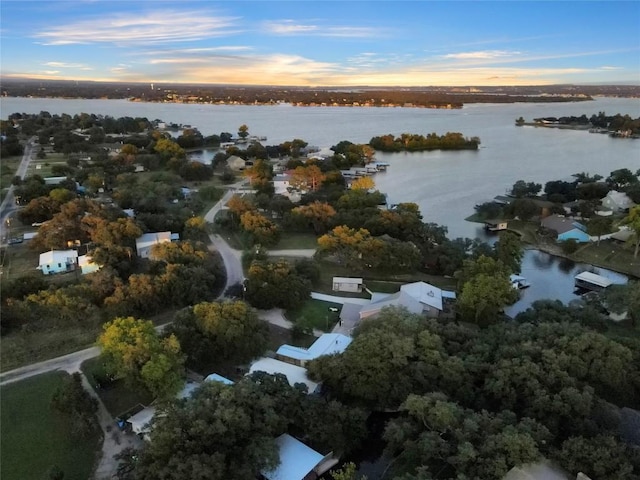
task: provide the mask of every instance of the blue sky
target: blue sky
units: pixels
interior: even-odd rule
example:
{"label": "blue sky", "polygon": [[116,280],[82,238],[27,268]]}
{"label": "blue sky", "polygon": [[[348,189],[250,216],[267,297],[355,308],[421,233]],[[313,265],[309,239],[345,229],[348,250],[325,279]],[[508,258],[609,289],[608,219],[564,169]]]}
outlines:
{"label": "blue sky", "polygon": [[22,1],[2,0],[1,5],[1,49],[0,72],[3,78],[14,77],[168,83],[211,83],[267,85],[411,86],[430,85],[522,85],[568,83],[621,83],[640,84],[640,1],[537,1],[468,2],[460,1],[240,1],[228,2],[164,0],[144,1]]}

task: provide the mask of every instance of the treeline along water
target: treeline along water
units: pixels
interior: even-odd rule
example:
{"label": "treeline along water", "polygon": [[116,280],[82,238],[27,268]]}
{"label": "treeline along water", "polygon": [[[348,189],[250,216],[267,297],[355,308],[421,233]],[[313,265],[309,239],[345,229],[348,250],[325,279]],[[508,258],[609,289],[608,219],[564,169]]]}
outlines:
{"label": "treeline along water", "polygon": [[[389,195],[392,202],[414,202],[419,205],[425,221],[447,225],[450,237],[485,237],[481,226],[463,220],[474,211],[473,206],[501,194],[519,179],[541,183],[556,179],[569,179],[572,174],[580,172],[605,175],[618,168],[640,169],[640,140],[621,139],[578,131],[515,126],[515,119],[521,116],[526,120],[550,116],[590,116],[601,111],[611,115],[618,113],[640,117],[640,99],[598,98],[592,102],[517,104],[470,104],[459,110],[411,108],[253,106],[141,103],[118,100],[102,100],[1,98],[0,113],[3,119],[13,112],[35,113],[47,111],[53,114],[95,113],[104,115],[141,117],[194,126],[205,135],[229,132],[235,135],[240,124],[248,124],[250,134],[269,137],[265,144],[278,144],[298,137],[317,147],[329,147],[343,140],[366,144],[373,136],[408,133],[420,134],[460,132],[467,137],[480,137],[481,143],[479,150],[377,153],[377,159],[392,164],[387,172],[374,177],[378,188]],[[565,267],[563,271],[551,256],[537,252],[528,252],[525,257],[523,274],[544,273],[544,281],[534,279],[523,300],[514,306],[511,313],[524,309],[533,299],[551,296],[567,301],[571,295],[574,271]]]}

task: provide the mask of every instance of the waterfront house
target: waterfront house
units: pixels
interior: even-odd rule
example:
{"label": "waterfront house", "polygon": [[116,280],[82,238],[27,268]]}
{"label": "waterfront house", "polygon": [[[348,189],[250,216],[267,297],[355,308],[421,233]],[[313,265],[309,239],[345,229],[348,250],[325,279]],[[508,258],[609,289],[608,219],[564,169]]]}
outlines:
{"label": "waterfront house", "polygon": [[362,292],[364,286],[362,278],[348,277],[333,277],[333,291],[346,292],[353,292],[357,293]]}
{"label": "waterfront house", "polygon": [[623,192],[620,192],[613,190],[608,192],[607,196],[602,199],[601,202],[602,206],[615,212],[626,212],[636,204]]}
{"label": "waterfront house", "polygon": [[52,250],[39,255],[39,264],[37,269],[42,271],[44,275],[73,271],[75,269],[78,257],[78,252],[75,250]]}
{"label": "waterfront house", "polygon": [[360,321],[361,320],[375,316],[385,307],[396,306],[404,307],[411,313],[423,315],[433,318],[453,318],[454,314],[452,305],[455,300],[456,296],[455,292],[443,290],[425,282],[413,282],[415,283],[406,284],[401,287],[400,291],[394,294],[383,294],[377,293],[373,295],[370,303],[361,307],[359,314]]}
{"label": "waterfront house", "polygon": [[151,251],[152,247],[157,244],[179,240],[178,234],[173,234],[168,231],[160,232],[146,233],[136,239],[136,249],[137,255],[141,258],[152,258]]}
{"label": "waterfront house", "polygon": [[275,439],[279,454],[279,458],[280,462],[278,466],[271,470],[261,472],[261,478],[268,480],[314,480],[318,478],[338,463],[339,459],[335,458],[333,452],[323,455],[288,434],[283,434]]}
{"label": "waterfront house", "polygon": [[551,215],[542,219],[541,224],[543,227],[556,232],[556,241],[565,241],[571,239],[581,243],[585,243],[590,241],[590,237],[586,232],[586,226],[577,221],[573,218],[559,215]]}
{"label": "waterfront house", "polygon": [[281,175],[277,175],[273,177],[274,191],[275,195],[281,195],[288,196],[290,192],[291,186],[290,182],[291,180],[291,176],[286,174]]}

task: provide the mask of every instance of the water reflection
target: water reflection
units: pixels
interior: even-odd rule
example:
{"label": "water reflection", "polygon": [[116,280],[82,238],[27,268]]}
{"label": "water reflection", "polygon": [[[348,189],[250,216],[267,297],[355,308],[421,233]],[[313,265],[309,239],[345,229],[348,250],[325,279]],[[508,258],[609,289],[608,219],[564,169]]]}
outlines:
{"label": "water reflection", "polygon": [[544,299],[559,300],[566,304],[580,297],[575,293],[574,282],[574,277],[579,273],[587,270],[606,277],[618,284],[625,284],[628,280],[627,276],[613,271],[581,263],[576,263],[570,260],[558,257],[536,250],[526,250],[523,257],[521,274],[531,283],[530,287],[524,290],[520,290],[520,300],[505,310],[506,315],[512,317],[525,310],[535,301]]}

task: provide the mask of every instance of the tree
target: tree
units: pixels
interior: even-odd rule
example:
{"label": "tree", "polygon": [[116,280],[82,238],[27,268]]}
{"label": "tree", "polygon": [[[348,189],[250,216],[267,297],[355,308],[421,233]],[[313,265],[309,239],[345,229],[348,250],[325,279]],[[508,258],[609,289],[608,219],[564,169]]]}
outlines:
{"label": "tree", "polygon": [[143,449],[136,465],[136,478],[140,480],[175,480],[185,478],[197,480],[253,479],[259,472],[275,468],[279,462],[275,438],[286,432],[294,417],[298,416],[305,398],[304,393],[290,387],[284,375],[273,376],[258,372],[230,387],[217,382],[206,382],[191,398],[171,405],[163,416],[156,416],[150,440]]}
{"label": "tree", "polygon": [[330,474],[333,480],[368,480],[366,476],[357,474],[356,466],[353,462],[349,462],[342,465],[342,467],[336,470],[331,470]]}
{"label": "tree", "polygon": [[145,387],[156,397],[167,398],[175,394],[183,383],[183,357],[178,340],[174,334],[162,339],[157,333],[152,322],[136,319],[132,317],[118,317],[104,325],[103,332],[98,339],[98,344],[101,349],[101,356],[106,366],[108,372],[135,385],[141,385]]}
{"label": "tree", "polygon": [[540,208],[533,200],[526,198],[516,198],[508,207],[511,211],[514,216],[524,221],[531,219],[535,215],[540,214]]}
{"label": "tree", "polygon": [[371,236],[368,230],[361,228],[357,230],[343,225],[334,228],[332,231],[318,238],[318,253],[321,255],[335,255],[339,262],[349,267],[361,270],[367,266],[372,264],[374,258],[380,258],[380,253],[384,247],[384,242]]}
{"label": "tree", "polygon": [[639,182],[638,177],[632,171],[627,168],[623,168],[616,170],[612,171],[605,181],[615,190],[621,190],[631,185],[635,184]]}
{"label": "tree", "polygon": [[280,260],[275,262],[263,261],[252,261],[247,274],[245,298],[253,306],[260,309],[268,309],[276,307],[287,309],[296,308],[309,298],[310,292],[310,283],[307,279],[296,273],[295,268],[285,260]]}
{"label": "tree", "polygon": [[506,231],[507,232],[500,232],[499,239],[494,246],[497,260],[501,261],[506,267],[510,269],[511,273],[519,274],[521,269],[521,264],[523,253],[522,243],[519,236],[515,233]]}
{"label": "tree", "polygon": [[292,214],[300,216],[306,219],[311,223],[316,234],[322,234],[328,229],[329,223],[336,214],[335,209],[329,204],[325,202],[316,201],[306,205],[297,207],[292,210]]}
{"label": "tree", "polygon": [[238,130],[238,136],[242,139],[246,139],[249,135],[248,126],[245,124],[244,124],[240,126]]}
{"label": "tree", "polygon": [[628,226],[632,230],[633,234],[630,240],[633,242],[634,248],[634,258],[637,258],[638,254],[640,250],[640,206],[636,206],[631,208],[628,215],[624,218],[622,223]]}
{"label": "tree", "polygon": [[279,239],[279,229],[274,223],[259,213],[252,211],[247,211],[240,216],[240,224],[245,231],[250,234],[253,242],[253,244],[259,244],[267,246],[275,245]]}
{"label": "tree", "polygon": [[630,460],[631,455],[628,448],[610,435],[598,435],[591,438],[581,437],[572,437],[563,442],[561,449],[554,455],[563,467],[570,471],[573,476],[582,471],[591,478],[606,480],[615,480],[625,478],[632,478],[634,467]]}
{"label": "tree", "polygon": [[51,408],[57,412],[65,416],[66,421],[71,424],[72,435],[82,437],[88,436],[96,430],[97,425],[95,415],[98,409],[98,405],[97,400],[90,395],[83,387],[81,374],[77,372],[71,376],[64,378],[62,385],[59,386],[54,393],[51,400]]}
{"label": "tree", "polygon": [[598,216],[591,219],[587,222],[587,233],[592,236],[598,236],[597,245],[600,245],[601,236],[610,233],[612,227],[612,223],[611,218]]}
{"label": "tree", "polygon": [[304,190],[314,191],[318,189],[326,177],[317,165],[312,164],[307,166],[299,166],[292,172],[291,177],[290,184],[295,187]]}
{"label": "tree", "polygon": [[518,291],[512,287],[508,277],[483,274],[475,276],[464,284],[458,300],[458,306],[460,311],[465,319],[481,325],[486,325],[496,321],[498,315],[506,305],[514,303],[518,297]]}
{"label": "tree", "polygon": [[268,334],[268,324],[257,317],[256,312],[243,301],[200,303],[188,309],[177,313],[172,324],[168,329],[178,338],[190,364],[199,366],[214,364],[221,361],[247,362],[265,351]]}
{"label": "tree", "polygon": [[523,180],[518,180],[512,187],[511,194],[517,198],[528,197],[532,197],[537,195],[542,188],[542,184],[537,184],[533,182],[526,182]]}
{"label": "tree", "polygon": [[373,179],[369,176],[365,176],[357,179],[352,182],[350,188],[354,190],[363,190],[367,191],[371,190],[375,187],[375,183]]}
{"label": "tree", "polygon": [[625,313],[626,311],[634,326],[640,322],[640,281],[630,281],[624,285],[612,285],[602,292],[602,302],[608,311],[619,314]]}

